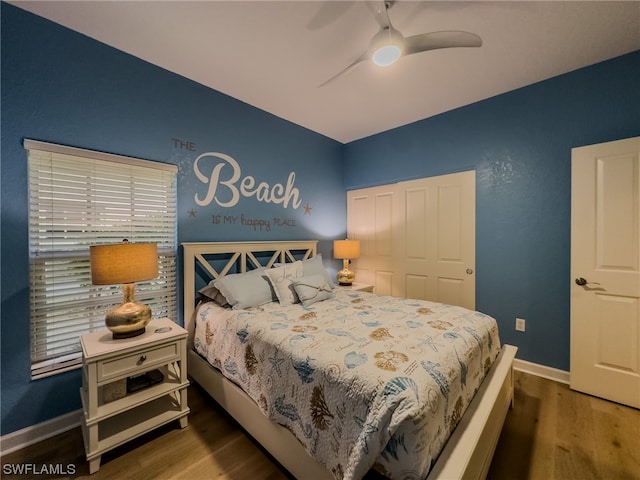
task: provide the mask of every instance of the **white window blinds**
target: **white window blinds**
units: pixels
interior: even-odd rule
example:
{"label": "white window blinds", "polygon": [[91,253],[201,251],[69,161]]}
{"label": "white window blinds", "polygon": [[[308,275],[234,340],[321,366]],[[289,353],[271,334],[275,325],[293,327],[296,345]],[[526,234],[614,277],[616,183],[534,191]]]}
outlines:
{"label": "white window blinds", "polygon": [[107,311],[122,302],[121,286],[95,286],[91,284],[89,245],[119,243],[125,238],[132,242],[153,242],[158,244],[159,275],[155,280],[136,284],[136,300],[151,307],[154,318],[167,317],[176,319],[176,166],[29,140],[25,140],[24,145],[28,152],[30,218],[29,224],[30,278],[30,316],[32,377],[36,378],[77,367],[81,362],[80,335],[105,328],[104,318]]}

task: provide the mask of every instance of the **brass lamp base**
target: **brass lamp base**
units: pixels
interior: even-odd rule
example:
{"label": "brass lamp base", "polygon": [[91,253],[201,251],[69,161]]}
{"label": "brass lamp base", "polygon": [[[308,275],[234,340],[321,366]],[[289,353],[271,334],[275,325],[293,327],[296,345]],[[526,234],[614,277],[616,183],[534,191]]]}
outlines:
{"label": "brass lamp base", "polygon": [[120,339],[130,338],[138,336],[144,334],[146,330],[146,328],[141,328],[143,329],[132,331],[133,332],[115,333],[112,334],[112,338],[115,340]]}
{"label": "brass lamp base", "polygon": [[118,339],[134,337],[143,334],[146,326],[151,321],[151,310],[149,306],[134,302],[134,289],[133,284],[123,284],[124,303],[110,310],[105,317],[105,322],[107,327],[113,334],[113,339]]}
{"label": "brass lamp base", "polygon": [[337,273],[337,278],[339,285],[348,286],[352,285],[355,279],[355,275],[354,272],[345,267]]}

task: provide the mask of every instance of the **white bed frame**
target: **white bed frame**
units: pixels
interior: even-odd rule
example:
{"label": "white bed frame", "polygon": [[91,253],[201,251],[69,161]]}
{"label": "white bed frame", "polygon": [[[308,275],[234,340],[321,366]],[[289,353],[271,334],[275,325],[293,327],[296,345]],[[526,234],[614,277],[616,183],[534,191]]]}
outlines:
{"label": "white bed frame", "polygon": [[[428,479],[485,479],[508,411],[513,404],[514,387],[512,366],[517,347],[504,345],[496,361],[429,474]],[[314,460],[289,430],[273,422],[263,415],[253,400],[192,349],[188,353],[188,375],[201,386],[257,441],[287,470],[298,479],[310,480],[333,479],[332,474],[323,466]],[[192,337],[196,300],[196,265],[211,277],[205,281],[225,275],[235,267],[241,272],[261,266],[271,267],[275,262],[292,262],[297,259],[313,257],[316,253],[318,241],[288,241],[280,242],[192,243],[183,243],[184,279],[184,314],[185,326]],[[204,256],[208,254],[231,254],[228,263],[219,271],[212,267]],[[266,265],[261,265],[256,256],[268,252],[271,256]]]}

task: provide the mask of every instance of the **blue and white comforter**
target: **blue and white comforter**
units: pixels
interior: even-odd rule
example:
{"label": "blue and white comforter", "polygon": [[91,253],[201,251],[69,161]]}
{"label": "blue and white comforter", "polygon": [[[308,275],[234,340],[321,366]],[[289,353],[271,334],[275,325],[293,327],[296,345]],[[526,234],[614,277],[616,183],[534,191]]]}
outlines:
{"label": "blue and white comforter", "polygon": [[421,479],[425,477],[470,402],[500,350],[497,324],[490,316],[459,307],[416,300],[410,300],[367,293],[338,290],[335,297],[305,308],[299,304],[283,306],[276,302],[248,310],[228,310],[211,303],[203,304],[198,311],[194,343],[197,351],[243,389],[270,419],[287,427],[299,439],[311,456],[324,465],[339,479],[360,479],[372,467],[392,479]]}

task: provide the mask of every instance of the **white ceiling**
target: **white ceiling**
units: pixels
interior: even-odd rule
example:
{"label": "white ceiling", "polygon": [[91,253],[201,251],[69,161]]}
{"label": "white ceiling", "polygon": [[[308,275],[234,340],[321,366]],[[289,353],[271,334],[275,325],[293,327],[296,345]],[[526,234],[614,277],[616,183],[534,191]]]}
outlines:
{"label": "white ceiling", "polygon": [[640,49],[640,2],[581,1],[469,1],[397,1],[390,11],[391,21],[405,36],[440,30],[466,30],[477,34],[484,40],[481,48],[460,48],[431,51],[405,57],[392,67],[384,68],[365,63],[322,88],[317,87],[364,53],[378,26],[365,2],[315,1],[266,1],[10,1],[15,5],[278,116],[344,143],[397,127],[598,62]]}

